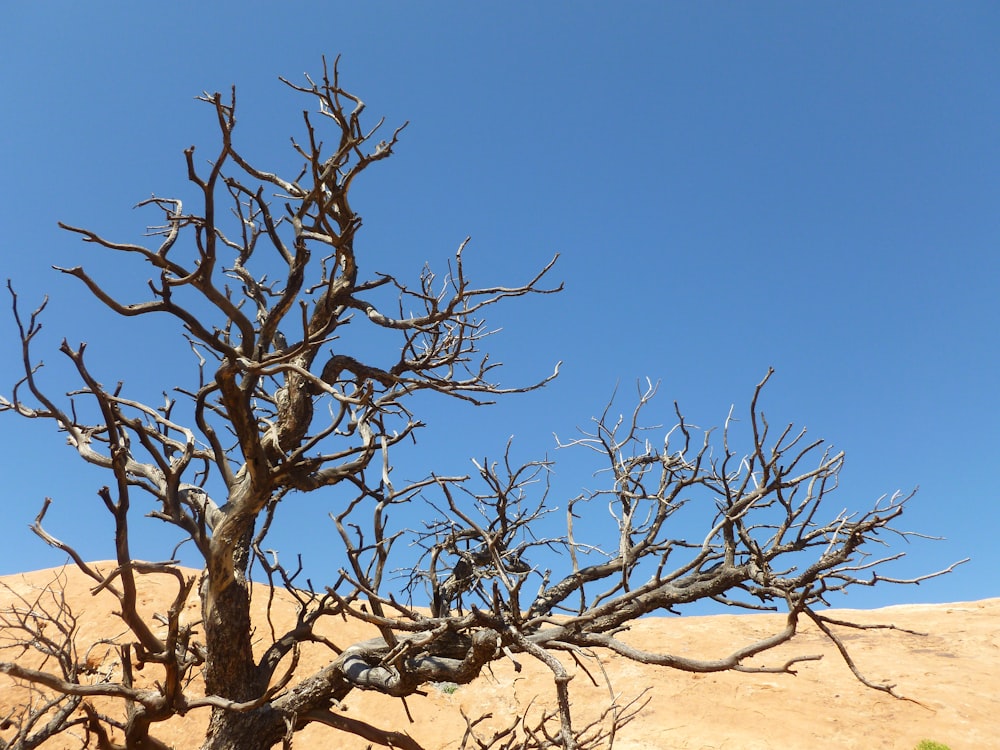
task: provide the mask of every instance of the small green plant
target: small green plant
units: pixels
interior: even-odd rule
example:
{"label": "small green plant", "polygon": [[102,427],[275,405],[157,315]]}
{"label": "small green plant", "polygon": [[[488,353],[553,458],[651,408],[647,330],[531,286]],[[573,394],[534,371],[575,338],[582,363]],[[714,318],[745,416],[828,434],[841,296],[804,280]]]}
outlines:
{"label": "small green plant", "polygon": [[[440,682],[436,684],[437,689],[443,693],[449,695],[453,695],[458,690],[459,686],[453,682]],[[928,750],[938,750],[933,747]],[[921,750],[925,750],[922,747]],[[944,750],[948,750],[946,747]]]}
{"label": "small green plant", "polygon": [[930,740],[921,740],[914,750],[950,750],[950,748],[945,744]]}

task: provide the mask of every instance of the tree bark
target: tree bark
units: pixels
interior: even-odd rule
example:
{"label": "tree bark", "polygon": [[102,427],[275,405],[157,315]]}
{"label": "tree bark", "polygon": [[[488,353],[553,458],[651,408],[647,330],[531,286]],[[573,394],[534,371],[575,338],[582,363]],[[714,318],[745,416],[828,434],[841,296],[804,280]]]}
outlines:
{"label": "tree bark", "polygon": [[[268,686],[254,658],[250,637],[252,632],[249,586],[244,576],[245,564],[241,564],[242,547],[250,541],[245,537],[232,548],[224,543],[214,550],[216,557],[228,557],[233,563],[210,565],[201,590],[203,620],[208,657],[205,664],[206,694],[218,696],[239,703],[253,702],[264,694]],[[268,703],[246,712],[214,707],[202,750],[266,750],[281,740],[285,732],[284,719]]]}
{"label": "tree bark", "polygon": [[260,708],[245,712],[238,712],[217,708],[213,710],[205,740],[201,750],[267,750],[280,742],[286,731],[285,721],[278,713],[266,704]]}

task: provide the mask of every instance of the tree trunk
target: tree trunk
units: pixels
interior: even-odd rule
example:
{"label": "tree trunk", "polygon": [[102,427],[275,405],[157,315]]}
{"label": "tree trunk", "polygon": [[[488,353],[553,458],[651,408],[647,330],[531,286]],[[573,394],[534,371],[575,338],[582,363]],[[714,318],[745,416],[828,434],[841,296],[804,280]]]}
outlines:
{"label": "tree trunk", "polygon": [[[206,643],[209,648],[205,669],[206,693],[238,702],[248,702],[259,698],[267,688],[254,660],[249,636],[251,632],[248,586],[237,573],[226,588],[213,594],[211,584],[206,583],[202,593]],[[236,711],[219,708],[213,709],[202,750],[266,750],[282,740],[286,730],[284,717],[266,704],[250,711]]]}
{"label": "tree trunk", "polygon": [[[233,549],[220,544],[215,556],[235,558],[232,565],[210,565],[201,590],[202,610],[207,656],[204,673],[206,693],[240,703],[252,702],[262,696],[267,688],[267,680],[263,678],[254,657],[250,638],[253,631],[250,615],[250,590],[244,575],[243,544],[238,542]],[[214,708],[202,750],[264,750],[279,742],[285,733],[284,717],[267,705],[248,711],[239,711]]]}
{"label": "tree trunk", "polygon": [[267,705],[249,712],[237,712],[214,708],[202,750],[267,750],[281,741],[286,731],[285,723],[282,717]]}

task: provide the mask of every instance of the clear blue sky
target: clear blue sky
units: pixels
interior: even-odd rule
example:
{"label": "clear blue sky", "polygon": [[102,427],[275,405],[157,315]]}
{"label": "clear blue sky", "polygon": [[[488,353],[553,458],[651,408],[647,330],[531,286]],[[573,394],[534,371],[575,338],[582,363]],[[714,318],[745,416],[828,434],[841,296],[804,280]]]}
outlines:
{"label": "clear blue sky", "polygon": [[[1000,6],[993,2],[269,3],[249,2],[102,3],[46,2],[8,4],[0,37],[0,88],[3,114],[0,252],[26,306],[53,295],[39,347],[53,388],[74,385],[60,376],[58,341],[90,341],[91,362],[103,380],[155,393],[174,384],[162,378],[185,367],[131,321],[118,321],[51,266],[84,264],[108,279],[123,265],[56,228],[58,219],[132,242],[155,217],[129,208],[151,194],[188,194],[182,150],[194,142],[207,160],[216,144],[211,112],[193,96],[238,85],[241,145],[259,163],[286,167],[304,103],[276,80],[320,69],[320,55],[342,55],[342,80],[391,126],[410,120],[397,156],[369,171],[354,200],[366,223],[357,245],[368,268],[414,276],[426,260],[440,268],[467,234],[472,275],[483,283],[523,281],[556,251],[566,293],[497,310],[494,355],[506,363],[505,383],[524,383],[564,359],[563,375],[548,389],[489,410],[442,408],[407,471],[467,472],[469,456],[497,455],[511,434],[520,458],[560,458],[553,502],[595,483],[585,462],[552,447],[602,408],[618,382],[627,393],[638,378],[661,380],[660,419],[669,421],[675,398],[698,426],[719,425],[734,402],[740,414],[768,365],[777,368],[763,405],[773,423],[796,422],[848,452],[841,490],[829,498],[830,512],[867,506],[880,494],[921,486],[903,525],[947,540],[913,543],[899,576],[929,571],[971,554],[974,560],[952,576],[914,588],[888,588],[851,596],[847,606],[972,599],[1000,595],[997,495],[1000,243]],[[111,527],[94,491],[107,479],[85,467],[48,427],[1,415],[0,450],[4,479],[0,573],[54,565],[63,560],[26,531],[45,495],[55,498],[48,526],[94,559],[113,555]],[[329,502],[297,500],[274,542],[287,555],[300,546],[319,584],[330,559]],[[18,346],[9,314],[0,314],[0,389],[6,393],[18,376]],[[139,557],[160,559],[170,552],[152,532],[137,531]]]}

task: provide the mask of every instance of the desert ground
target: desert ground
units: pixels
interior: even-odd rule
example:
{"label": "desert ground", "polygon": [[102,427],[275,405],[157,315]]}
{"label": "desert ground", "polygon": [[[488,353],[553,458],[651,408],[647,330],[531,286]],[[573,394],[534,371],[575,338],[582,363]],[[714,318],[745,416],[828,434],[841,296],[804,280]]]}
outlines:
{"label": "desert ground", "polygon": [[[833,646],[816,630],[808,625],[793,642],[760,658],[758,663],[778,665],[792,655],[823,654],[822,660],[799,663],[797,675],[724,673],[698,675],[635,664],[613,655],[583,661],[597,685],[578,667],[572,683],[574,716],[586,721],[608,704],[611,690],[624,702],[645,691],[649,701],[639,717],[620,732],[614,745],[619,750],[803,750],[817,748],[911,750],[923,739],[937,740],[955,750],[986,750],[1000,747],[1000,598],[964,603],[895,606],[876,610],[837,610],[835,615],[861,623],[885,623],[921,633],[917,635],[897,630],[848,631],[842,635],[860,669],[872,681],[893,683],[904,701],[860,685]],[[504,659],[469,686],[430,686],[426,694],[402,701],[360,691],[348,698],[342,710],[369,723],[406,732],[427,750],[457,748],[466,725],[462,716],[494,715],[479,726],[485,731],[554,702],[550,672],[526,660],[520,674]],[[706,658],[721,657],[734,647],[782,629],[782,615],[752,614],[641,619],[624,638],[640,648]],[[106,594],[91,596],[89,580],[73,568],[46,570],[0,578],[0,610],[62,577],[67,602],[78,618],[77,643],[81,654],[94,642],[120,636],[125,629],[113,614],[115,600]],[[198,748],[208,712],[196,711],[160,725],[155,736],[176,748]],[[163,612],[174,594],[176,582],[164,576],[140,576],[140,605],[143,613]],[[314,724],[298,735],[294,747],[365,748],[367,743]],[[339,645],[346,646],[373,635],[360,623],[336,621],[326,634]],[[0,718],[23,693],[0,674]],[[89,653],[98,669],[114,674],[116,652],[105,646]],[[269,639],[264,590],[254,599],[261,643]],[[304,675],[319,667],[328,652],[306,652],[296,672]],[[288,598],[280,596],[273,623],[290,622],[294,611]],[[199,607],[195,598],[188,602],[188,616],[196,621]],[[17,652],[3,650],[0,660],[12,660]],[[51,742],[45,748],[81,746]],[[112,570],[113,563],[98,564],[102,570]]]}

